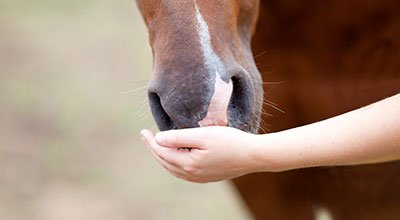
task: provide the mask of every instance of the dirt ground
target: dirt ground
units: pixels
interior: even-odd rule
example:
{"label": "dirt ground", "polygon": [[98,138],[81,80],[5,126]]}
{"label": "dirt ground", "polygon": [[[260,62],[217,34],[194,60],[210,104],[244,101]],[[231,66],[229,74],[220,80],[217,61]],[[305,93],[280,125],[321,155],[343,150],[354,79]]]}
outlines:
{"label": "dirt ground", "polygon": [[0,220],[105,220],[160,219],[167,220],[192,219],[228,219],[233,220],[250,219],[229,183],[219,183],[206,185],[187,183],[170,176],[156,163],[138,137],[140,128],[155,128],[147,104],[145,87],[151,72],[151,56],[146,30],[136,8],[134,0],[37,0],[33,1],[11,0],[1,0],[0,5]]}

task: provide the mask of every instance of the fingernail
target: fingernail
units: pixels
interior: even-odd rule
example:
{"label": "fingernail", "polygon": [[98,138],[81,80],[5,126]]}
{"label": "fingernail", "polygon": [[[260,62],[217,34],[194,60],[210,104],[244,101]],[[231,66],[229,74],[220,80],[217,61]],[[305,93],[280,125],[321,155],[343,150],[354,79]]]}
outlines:
{"label": "fingernail", "polygon": [[162,144],[166,142],[166,136],[165,134],[161,132],[162,133],[158,133],[155,135],[155,139],[157,143]]}

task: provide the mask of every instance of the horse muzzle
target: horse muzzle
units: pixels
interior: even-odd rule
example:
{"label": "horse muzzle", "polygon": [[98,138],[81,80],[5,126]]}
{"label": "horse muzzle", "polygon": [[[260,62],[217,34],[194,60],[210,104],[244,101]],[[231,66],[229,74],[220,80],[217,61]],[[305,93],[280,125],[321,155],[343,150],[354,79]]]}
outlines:
{"label": "horse muzzle", "polygon": [[254,124],[251,119],[254,114],[254,96],[252,84],[247,72],[242,68],[238,68],[234,71],[224,72],[221,75],[218,71],[214,74],[206,74],[197,72],[193,74],[183,75],[163,72],[155,75],[154,79],[150,82],[148,93],[151,110],[156,123],[160,130],[165,130],[213,126],[230,126],[247,131],[251,131]]}

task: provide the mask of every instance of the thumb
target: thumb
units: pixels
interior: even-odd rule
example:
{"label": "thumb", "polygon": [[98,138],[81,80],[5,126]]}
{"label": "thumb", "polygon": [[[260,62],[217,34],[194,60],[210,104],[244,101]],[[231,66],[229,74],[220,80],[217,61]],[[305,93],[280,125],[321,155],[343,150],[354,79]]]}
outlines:
{"label": "thumb", "polygon": [[200,143],[202,139],[203,136],[204,138],[203,131],[204,128],[189,128],[191,129],[172,130],[168,131],[160,132],[155,135],[155,139],[158,144],[166,147],[177,148],[200,148]]}

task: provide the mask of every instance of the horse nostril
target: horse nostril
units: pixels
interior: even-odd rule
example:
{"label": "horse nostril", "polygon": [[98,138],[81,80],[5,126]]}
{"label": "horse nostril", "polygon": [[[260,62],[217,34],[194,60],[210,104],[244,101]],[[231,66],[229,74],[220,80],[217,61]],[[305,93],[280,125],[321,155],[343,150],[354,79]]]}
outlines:
{"label": "horse nostril", "polygon": [[231,97],[228,108],[228,113],[229,119],[235,119],[233,120],[229,120],[229,125],[232,126],[241,128],[248,127],[248,123],[250,119],[250,114],[253,103],[251,101],[253,100],[250,85],[248,85],[244,79],[234,76],[232,78],[233,88]]}
{"label": "horse nostril", "polygon": [[176,125],[168,114],[167,114],[162,105],[161,100],[158,94],[153,92],[149,92],[148,94],[149,102],[154,120],[156,121],[156,123],[161,131],[176,129],[177,127]]}

